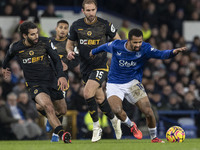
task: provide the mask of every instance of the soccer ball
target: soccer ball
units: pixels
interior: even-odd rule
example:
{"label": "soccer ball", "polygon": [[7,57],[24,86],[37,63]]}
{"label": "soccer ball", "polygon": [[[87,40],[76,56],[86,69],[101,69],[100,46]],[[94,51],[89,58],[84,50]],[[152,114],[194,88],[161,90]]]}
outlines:
{"label": "soccer ball", "polygon": [[167,141],[172,142],[170,143],[176,142],[180,143],[184,141],[185,139],[185,133],[183,129],[181,127],[177,126],[173,126],[171,127],[170,127],[166,133],[166,137]]}

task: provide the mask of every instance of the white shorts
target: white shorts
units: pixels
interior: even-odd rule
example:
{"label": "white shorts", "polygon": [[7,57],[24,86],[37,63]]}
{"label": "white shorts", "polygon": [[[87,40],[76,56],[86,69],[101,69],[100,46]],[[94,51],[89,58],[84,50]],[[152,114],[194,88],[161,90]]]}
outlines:
{"label": "white shorts", "polygon": [[112,96],[116,96],[120,98],[123,102],[124,97],[125,98],[132,104],[136,104],[135,103],[142,98],[146,97],[147,95],[143,86],[142,83],[141,83],[137,80],[133,80],[127,83],[123,84],[121,84],[107,83],[106,87],[107,97],[108,98]]}

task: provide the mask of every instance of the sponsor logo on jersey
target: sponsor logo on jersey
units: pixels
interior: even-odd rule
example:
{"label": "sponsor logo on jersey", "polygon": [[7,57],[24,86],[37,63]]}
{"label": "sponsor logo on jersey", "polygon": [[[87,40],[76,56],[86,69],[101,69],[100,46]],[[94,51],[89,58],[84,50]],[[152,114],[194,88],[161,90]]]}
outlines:
{"label": "sponsor logo on jersey", "polygon": [[34,51],[30,50],[32,51],[29,51],[29,55],[31,56],[34,55]]}
{"label": "sponsor logo on jersey", "polygon": [[92,34],[92,31],[88,31],[87,34],[89,36],[93,35]]}
{"label": "sponsor logo on jersey", "polygon": [[43,61],[44,55],[36,57],[35,57],[23,59],[22,61],[24,64],[28,64],[33,63],[40,61]]}
{"label": "sponsor logo on jersey", "polygon": [[118,52],[117,51],[117,55],[120,56],[121,56],[122,53]]}
{"label": "sponsor logo on jersey", "polygon": [[141,57],[141,53],[140,52],[136,52],[136,57],[139,57],[137,58]]}
{"label": "sponsor logo on jersey", "polygon": [[100,43],[100,39],[94,39],[96,40],[91,39],[87,40],[88,39],[80,39],[80,44],[83,45],[99,45]]}
{"label": "sponsor logo on jersey", "polygon": [[127,67],[136,66],[137,63],[133,61],[119,60],[119,66],[122,67]]}

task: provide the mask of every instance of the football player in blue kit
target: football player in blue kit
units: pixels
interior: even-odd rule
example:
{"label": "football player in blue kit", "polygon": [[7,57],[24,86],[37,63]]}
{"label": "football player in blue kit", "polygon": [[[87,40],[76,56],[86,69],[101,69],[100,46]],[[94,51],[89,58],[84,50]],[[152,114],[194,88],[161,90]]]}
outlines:
{"label": "football player in blue kit", "polygon": [[[125,97],[130,103],[135,104],[139,108],[141,112],[145,114],[146,120],[152,143],[165,143],[157,137],[156,120],[153,112],[148,98],[144,88],[141,82],[142,82],[143,69],[146,62],[151,58],[162,59],[166,59],[171,58],[177,55],[178,53],[186,50],[186,47],[179,48],[170,50],[165,50],[161,51],[152,47],[149,43],[143,42],[143,35],[140,29],[132,29],[129,33],[128,40],[117,40],[102,45],[94,49],[89,53],[92,58],[97,54],[104,51],[112,53],[112,57],[110,69],[108,76],[108,81],[106,86],[107,92],[107,97],[112,110],[118,118],[130,128],[134,124],[130,120],[125,112],[122,107],[122,102]],[[140,132],[137,133],[140,134]]]}

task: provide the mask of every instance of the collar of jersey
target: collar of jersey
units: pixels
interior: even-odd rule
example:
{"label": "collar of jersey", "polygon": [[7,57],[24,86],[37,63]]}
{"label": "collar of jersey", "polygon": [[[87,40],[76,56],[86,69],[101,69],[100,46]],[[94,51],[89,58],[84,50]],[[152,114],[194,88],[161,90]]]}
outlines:
{"label": "collar of jersey", "polygon": [[56,41],[64,41],[68,38],[67,37],[61,40],[59,40],[55,38]]}
{"label": "collar of jersey", "polygon": [[124,47],[126,51],[131,52],[135,52],[130,50],[129,51],[126,47],[126,43],[128,42],[128,40],[124,43]]}
{"label": "collar of jersey", "polygon": [[93,24],[97,22],[97,17],[95,17],[95,19],[92,23],[88,23],[86,22],[86,18],[84,18],[84,22],[89,25]]}

